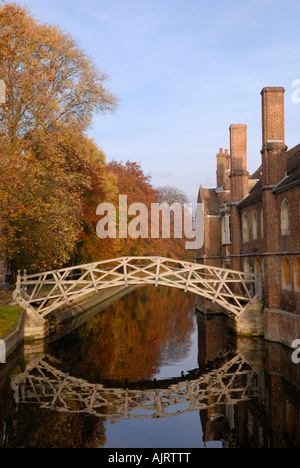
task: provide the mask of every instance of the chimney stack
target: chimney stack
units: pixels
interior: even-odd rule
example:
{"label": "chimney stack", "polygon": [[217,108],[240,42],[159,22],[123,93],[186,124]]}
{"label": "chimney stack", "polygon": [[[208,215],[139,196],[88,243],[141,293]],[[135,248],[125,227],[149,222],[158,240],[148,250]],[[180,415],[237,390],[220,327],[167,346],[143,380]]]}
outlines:
{"label": "chimney stack", "polygon": [[249,175],[247,169],[247,125],[243,124],[234,124],[230,126],[230,144],[231,166],[231,171],[230,175],[231,181],[231,203],[236,203],[248,194],[248,177]]}
{"label": "chimney stack", "polygon": [[224,148],[220,148],[219,151],[219,152],[216,157],[217,159],[217,188],[222,188],[224,184],[226,176],[226,154],[224,154],[223,149]]}
{"label": "chimney stack", "polygon": [[[280,223],[278,223],[278,216],[277,197],[272,191],[273,187],[285,176],[287,155],[286,157],[285,135],[284,112],[284,88],[280,87],[266,87],[261,91],[262,101],[262,189],[263,227],[264,234],[263,245],[264,252],[278,251],[282,250],[280,231]],[[264,258],[264,281],[268,286],[265,292],[265,303],[267,308],[272,309],[280,309],[280,276],[278,266],[278,260],[275,256],[269,255]]]}
{"label": "chimney stack", "polygon": [[284,111],[284,95],[285,89],[282,87],[266,87],[261,91],[262,101],[262,149],[275,146],[283,147],[285,144],[285,134]]}
{"label": "chimney stack", "polygon": [[274,185],[284,177],[286,169],[285,153],[287,148],[285,144],[284,100],[284,95],[285,89],[282,87],[266,87],[261,91],[262,101],[262,147],[263,185],[268,186]]}

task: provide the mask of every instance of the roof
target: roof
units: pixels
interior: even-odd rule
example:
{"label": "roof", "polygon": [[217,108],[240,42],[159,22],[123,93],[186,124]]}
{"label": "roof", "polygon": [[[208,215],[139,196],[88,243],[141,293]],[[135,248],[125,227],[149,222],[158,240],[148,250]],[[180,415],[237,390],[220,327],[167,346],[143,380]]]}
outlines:
{"label": "roof", "polygon": [[[278,192],[282,190],[286,190],[292,186],[300,184],[300,143],[286,152],[287,160],[287,173],[283,179],[272,189],[274,193]],[[205,189],[201,186],[199,191],[198,202],[205,204],[205,215],[220,215],[220,205],[222,201],[219,197],[215,189]],[[242,208],[258,201],[262,199],[262,165],[248,178],[258,182],[252,187],[247,196],[238,202],[238,207]]]}
{"label": "roof", "polygon": [[249,194],[243,199],[238,203],[238,206],[242,208],[243,207],[256,202],[257,201],[259,201],[262,197],[262,182],[260,178],[258,181],[249,192]]}
{"label": "roof", "polygon": [[300,184],[300,144],[299,144],[287,152],[287,171],[286,175],[273,189],[274,193],[290,188],[292,186]]}
{"label": "roof", "polygon": [[262,187],[262,183],[261,179],[262,175],[262,166],[260,166],[253,174],[249,179],[253,180],[257,180],[257,182],[251,189],[246,197],[241,200],[238,204],[238,206],[242,208],[243,207],[253,203],[261,199],[262,195],[261,191]]}
{"label": "roof", "polygon": [[215,189],[204,189],[205,202],[206,212],[207,215],[219,215],[220,213],[220,205],[218,197],[216,192]]}
{"label": "roof", "polygon": [[251,179],[257,179],[257,180],[261,178],[262,168],[262,164],[252,175],[250,178]]}
{"label": "roof", "polygon": [[219,215],[220,213],[220,203],[215,189],[206,189],[201,186],[199,191],[198,202],[199,203],[204,203],[205,207],[205,215]]}
{"label": "roof", "polygon": [[291,149],[292,150],[287,151],[287,173],[289,174],[294,170],[295,170],[298,165],[299,167],[300,161],[300,144],[298,144],[298,145]]}
{"label": "roof", "polygon": [[[279,192],[277,191],[285,190],[292,186],[300,183],[300,144],[289,150],[286,154],[287,158],[287,173],[285,177],[273,188],[273,192]],[[250,193],[237,204],[241,208],[248,205],[260,200],[262,196],[262,183],[261,179],[262,171],[262,166],[260,166],[249,179],[257,179],[257,182],[249,192]]]}

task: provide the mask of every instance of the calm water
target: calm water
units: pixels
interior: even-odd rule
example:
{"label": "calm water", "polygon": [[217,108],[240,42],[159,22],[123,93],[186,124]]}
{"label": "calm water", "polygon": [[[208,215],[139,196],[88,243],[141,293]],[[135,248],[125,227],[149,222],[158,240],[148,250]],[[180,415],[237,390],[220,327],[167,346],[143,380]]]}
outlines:
{"label": "calm water", "polygon": [[292,351],[274,343],[268,343],[261,339],[234,339],[229,333],[227,319],[221,316],[205,316],[195,312],[195,297],[174,289],[148,287],[136,290],[101,312],[94,310],[91,318],[75,330],[67,332],[59,323],[55,323],[55,333],[44,349],[30,346],[21,349],[4,365],[0,365],[0,447],[89,448],[195,448],[212,447],[287,448],[300,447],[300,365],[292,362]]}

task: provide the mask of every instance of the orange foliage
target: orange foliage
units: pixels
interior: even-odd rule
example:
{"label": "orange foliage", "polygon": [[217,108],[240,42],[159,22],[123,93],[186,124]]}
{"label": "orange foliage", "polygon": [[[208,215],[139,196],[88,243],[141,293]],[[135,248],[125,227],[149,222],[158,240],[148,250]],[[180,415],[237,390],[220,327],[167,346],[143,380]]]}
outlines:
{"label": "orange foliage", "polygon": [[[161,192],[155,189],[151,183],[151,177],[144,174],[140,164],[128,161],[124,163],[114,161],[106,164],[105,176],[108,180],[112,180],[115,187],[115,192],[107,191],[112,197],[103,199],[103,191],[96,197],[96,191],[92,190],[93,200],[88,194],[88,203],[86,204],[85,219],[85,223],[88,228],[85,232],[80,247],[79,263],[85,263],[89,261],[94,261],[125,256],[147,256],[156,255],[181,259],[193,260],[193,253],[185,249],[185,238],[179,239],[174,238],[174,226],[171,219],[170,239],[166,239],[162,238],[162,226],[160,226],[160,234],[159,238],[151,238],[151,205],[154,203],[162,203]],[[98,239],[96,233],[96,226],[99,219],[96,215],[96,209],[98,204],[104,201],[112,203],[116,209],[117,217],[117,228],[119,228],[119,195],[127,195],[128,208],[133,203],[142,203],[147,207],[148,213],[148,238],[144,238],[140,237],[136,239],[131,238],[129,233],[125,239],[119,238],[117,229],[117,239]],[[128,225],[133,217],[128,216]]]}
{"label": "orange foliage", "polygon": [[[193,320],[195,304],[195,297],[176,289],[152,286],[145,288],[139,288],[91,319],[71,334],[63,339],[59,346],[59,353],[63,349],[64,355],[59,357],[65,363],[72,362],[72,373],[97,381],[108,379],[123,381],[151,380],[158,372],[161,367],[171,361],[185,357],[190,345],[190,339],[195,325]],[[49,352],[55,352],[55,342]]]}
{"label": "orange foliage", "polygon": [[[124,164],[116,162],[106,164],[104,152],[85,133],[91,123],[94,112],[114,111],[117,107],[117,99],[105,86],[107,76],[97,70],[92,62],[78,46],[72,37],[55,26],[42,24],[34,19],[26,9],[15,4],[4,4],[0,9],[0,76],[6,85],[6,102],[0,109],[0,287],[4,279],[8,261],[14,269],[26,268],[30,271],[53,269],[69,263],[78,264],[127,255],[157,255],[191,260],[193,254],[185,249],[185,239],[174,239],[174,230],[171,225],[171,239],[151,239],[151,203],[161,203],[162,196],[174,201],[183,196],[176,189],[156,190],[151,183],[151,177],[146,175],[138,163],[128,161]],[[111,202],[118,208],[119,195],[127,195],[128,206],[137,202],[146,205],[149,215],[148,238],[98,239],[96,228],[99,219],[95,211],[101,202]]]}

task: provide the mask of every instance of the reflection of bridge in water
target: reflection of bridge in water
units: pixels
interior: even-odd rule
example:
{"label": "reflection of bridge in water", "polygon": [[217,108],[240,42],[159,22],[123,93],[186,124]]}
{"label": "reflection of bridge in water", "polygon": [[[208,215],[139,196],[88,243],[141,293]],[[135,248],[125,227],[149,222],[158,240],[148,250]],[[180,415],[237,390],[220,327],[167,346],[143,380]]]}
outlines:
{"label": "reflection of bridge in water", "polygon": [[28,404],[59,412],[88,414],[98,417],[107,417],[111,419],[159,418],[168,417],[196,410],[202,410],[219,405],[232,406],[260,395],[260,382],[259,375],[244,360],[241,355],[237,354],[219,367],[211,370],[195,379],[183,378],[166,381],[149,382],[143,386],[137,383],[132,383],[121,387],[90,383],[80,378],[74,377],[58,369],[59,361],[49,356],[43,358],[24,372],[12,378],[12,385],[16,405]]}

